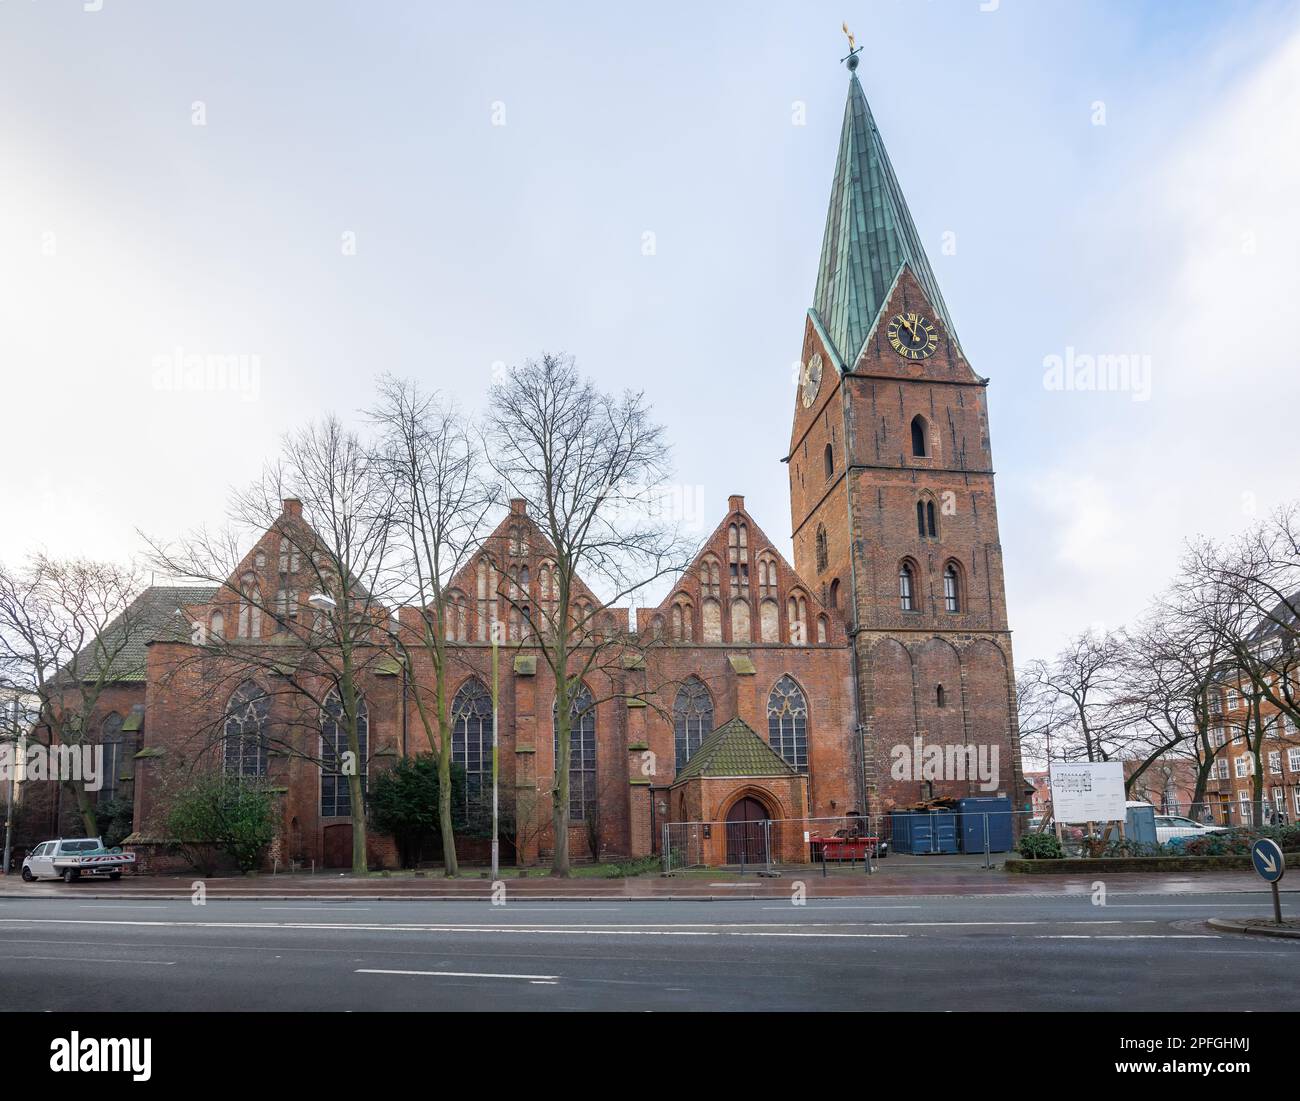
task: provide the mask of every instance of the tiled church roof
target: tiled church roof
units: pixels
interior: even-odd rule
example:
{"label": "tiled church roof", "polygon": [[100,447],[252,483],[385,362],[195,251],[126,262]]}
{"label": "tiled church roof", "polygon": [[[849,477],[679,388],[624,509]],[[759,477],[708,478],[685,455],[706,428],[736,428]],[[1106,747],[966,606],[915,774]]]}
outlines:
{"label": "tiled church roof", "polygon": [[112,621],[103,633],[101,647],[92,642],[77,655],[75,669],[65,670],[84,681],[96,677],[101,654],[112,655],[108,681],[119,682],[144,682],[147,645],[154,640],[188,641],[191,626],[178,612],[182,606],[208,603],[218,594],[220,588],[209,586],[151,586],[143,591],[122,614]]}

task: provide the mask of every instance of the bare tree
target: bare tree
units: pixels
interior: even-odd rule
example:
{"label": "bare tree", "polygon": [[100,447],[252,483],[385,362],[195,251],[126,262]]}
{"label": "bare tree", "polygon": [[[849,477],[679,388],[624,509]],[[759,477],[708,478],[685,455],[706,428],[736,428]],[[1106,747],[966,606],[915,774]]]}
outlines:
{"label": "bare tree", "polygon": [[[134,673],[151,625],[138,611],[137,599],[142,589],[141,575],[132,567],[80,559],[63,561],[36,555],[25,567],[13,570],[0,568],[0,694],[25,699],[37,711],[33,734],[46,745],[75,747],[92,742],[94,714],[108,685]],[[65,788],[73,793],[87,837],[98,833],[92,800],[84,776],[64,777]]]}
{"label": "bare tree", "polygon": [[[388,598],[399,586],[392,542],[395,492],[382,465],[355,434],[331,417],[285,436],[281,455],[251,487],[234,495],[229,528],[215,537],[203,530],[173,546],[149,540],[158,569],[219,587],[215,603],[231,609],[232,631],[196,633],[200,645],[189,661],[202,663],[208,689],[260,672],[283,702],[279,712],[306,729],[306,738],[290,733],[280,740],[280,752],[307,760],[346,779],[352,828],[352,869],[355,874],[367,873],[367,820],[363,779],[371,749],[360,744],[365,682],[391,660],[392,608]],[[201,732],[213,743],[225,737],[224,716]],[[346,748],[320,737],[324,722],[344,736]],[[250,541],[263,550],[249,552]]]}
{"label": "bare tree", "polygon": [[1123,653],[1123,640],[1120,634],[1089,631],[1076,636],[1049,662],[1040,659],[1028,664],[1019,684],[1027,691],[1031,710],[1037,707],[1038,717],[1031,717],[1031,730],[1037,727],[1053,735],[1053,755],[1060,760],[1106,761],[1112,757],[1111,736],[1125,720],[1118,705]]}
{"label": "bare tree", "polygon": [[431,668],[431,684],[414,677],[410,690],[417,714],[439,766],[439,816],[445,875],[458,874],[451,792],[452,721],[447,672],[457,650],[448,644],[462,639],[467,610],[453,600],[448,585],[479,547],[487,531],[487,517],[497,498],[493,487],[484,481],[481,449],[459,411],[411,383],[386,376],[380,383],[379,401],[371,415],[381,434],[376,460],[393,489],[393,534],[402,559],[403,593],[416,627],[392,632],[392,642],[409,670],[415,666],[414,652],[421,654]]}
{"label": "bare tree", "polygon": [[1126,779],[1126,787],[1131,791],[1143,785],[1146,774],[1161,761],[1180,760],[1191,762],[1197,771],[1192,803],[1204,802],[1205,791],[1223,744],[1214,738],[1215,707],[1213,701],[1221,671],[1221,658],[1214,636],[1173,600],[1158,601],[1140,627],[1125,638],[1125,657],[1118,694],[1130,721],[1125,756],[1137,763]]}
{"label": "bare tree", "polygon": [[[611,684],[618,682],[618,655],[641,641],[612,610],[639,590],[684,566],[684,547],[672,525],[663,521],[651,506],[653,494],[669,476],[669,450],[662,427],[655,423],[641,393],[609,395],[581,376],[570,357],[546,355],[515,370],[492,389],[485,433],[488,459],[511,497],[522,499],[538,525],[554,563],[553,586],[535,608],[523,606],[522,587],[510,582],[508,562],[501,562],[505,596],[515,614],[528,612],[540,651],[554,678],[557,755],[552,791],[553,871],[559,876],[569,875],[570,761],[574,702],[580,699],[585,676],[603,667]],[[592,590],[601,592],[602,600],[592,600]]]}

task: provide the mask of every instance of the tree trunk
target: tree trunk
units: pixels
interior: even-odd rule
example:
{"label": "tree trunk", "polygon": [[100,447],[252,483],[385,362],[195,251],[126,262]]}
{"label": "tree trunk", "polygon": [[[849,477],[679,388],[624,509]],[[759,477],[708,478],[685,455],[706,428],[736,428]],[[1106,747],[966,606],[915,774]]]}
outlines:
{"label": "tree trunk", "polygon": [[571,722],[568,687],[562,675],[557,677],[557,690],[555,724],[557,746],[554,783],[552,789],[552,824],[554,843],[552,871],[555,876],[567,878],[571,872],[569,844],[569,767],[571,751]]}
{"label": "tree trunk", "polygon": [[82,782],[70,781],[68,785],[73,790],[77,805],[78,813],[81,818],[86,837],[93,838],[98,835],[98,826],[93,803]]}
{"label": "tree trunk", "polygon": [[452,818],[451,751],[451,740],[447,728],[443,726],[438,756],[439,794],[439,818],[444,864],[444,875],[449,878],[457,876],[459,872]]}
{"label": "tree trunk", "polygon": [[360,766],[347,777],[352,808],[352,874],[359,876],[368,876],[366,820],[364,805],[364,796]]}
{"label": "tree trunk", "polygon": [[360,750],[359,742],[357,701],[350,677],[345,673],[344,693],[352,696],[350,707],[345,701],[344,706],[348,745],[353,761],[353,767],[347,777],[350,797],[352,828],[352,874],[364,877],[368,875],[366,816],[362,778],[364,763]]}

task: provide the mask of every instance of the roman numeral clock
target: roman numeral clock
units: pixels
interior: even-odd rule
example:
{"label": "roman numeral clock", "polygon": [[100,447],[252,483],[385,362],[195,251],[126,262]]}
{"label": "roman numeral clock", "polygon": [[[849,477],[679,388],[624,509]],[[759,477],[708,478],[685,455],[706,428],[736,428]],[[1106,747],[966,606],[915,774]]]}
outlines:
{"label": "roman numeral clock", "polygon": [[887,335],[892,348],[902,357],[913,361],[928,358],[937,350],[938,334],[934,322],[919,313],[910,312],[894,315],[887,328]]}

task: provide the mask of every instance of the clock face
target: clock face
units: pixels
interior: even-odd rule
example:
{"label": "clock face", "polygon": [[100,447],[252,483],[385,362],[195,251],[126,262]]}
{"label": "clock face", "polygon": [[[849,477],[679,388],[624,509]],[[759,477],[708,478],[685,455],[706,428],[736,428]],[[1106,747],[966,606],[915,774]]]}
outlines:
{"label": "clock face", "polygon": [[805,408],[811,406],[819,390],[823,367],[821,353],[815,353],[804,367],[802,383],[802,402]]}
{"label": "clock face", "polygon": [[905,358],[912,360],[926,359],[937,350],[938,334],[934,323],[919,313],[912,312],[895,315],[889,324],[887,334],[891,345],[896,352]]}

